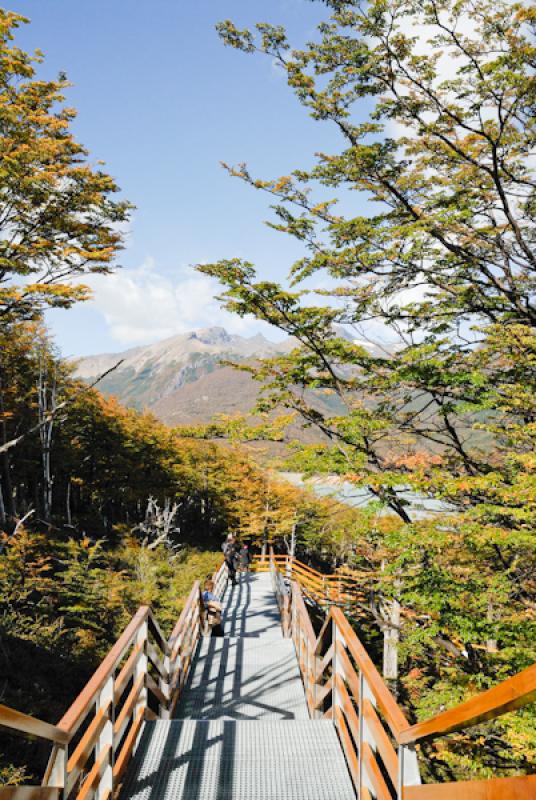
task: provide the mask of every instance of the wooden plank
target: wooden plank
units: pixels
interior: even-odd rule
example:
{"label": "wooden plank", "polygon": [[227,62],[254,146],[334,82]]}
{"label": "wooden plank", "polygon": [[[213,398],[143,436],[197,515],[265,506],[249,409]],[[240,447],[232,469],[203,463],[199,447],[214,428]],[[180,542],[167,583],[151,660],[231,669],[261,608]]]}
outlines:
{"label": "wooden plank", "polygon": [[176,641],[179,637],[184,627],[184,623],[190,612],[193,603],[198,603],[200,589],[200,585],[199,581],[195,581],[193,585],[184,607],[174,628],[168,642],[169,647],[172,654],[174,653]]}
{"label": "wooden plank", "polygon": [[359,771],[358,756],[354,745],[349,734],[344,716],[340,708],[336,707],[335,712],[335,720],[336,726],[345,756],[349,771],[353,782],[357,792],[359,791]]}
{"label": "wooden plank", "polygon": [[355,670],[345,649],[340,642],[337,642],[336,655],[338,668],[341,667],[344,674],[344,677],[355,703],[359,706],[359,678]]}
{"label": "wooden plank", "polygon": [[322,687],[320,691],[317,690],[317,695],[314,704],[314,709],[319,708],[325,699],[332,691],[332,679],[330,678],[326,684]]}
{"label": "wooden plank", "polygon": [[293,602],[296,603],[298,612],[301,614],[304,631],[309,643],[310,648],[314,648],[316,644],[316,639],[313,627],[306,607],[303,598],[300,587],[297,582],[293,582]]}
{"label": "wooden plank", "polygon": [[114,724],[114,738],[116,742],[119,742],[123,735],[129,718],[138,699],[145,682],[146,676],[145,674],[141,674],[133,686]]}
{"label": "wooden plank", "polygon": [[331,607],[330,614],[345,641],[348,649],[362,673],[385,719],[397,741],[399,741],[400,732],[409,728],[408,721],[376,668],[367,652],[342,612],[339,608]]}
{"label": "wooden plank", "polygon": [[77,800],[85,800],[98,785],[103,774],[110,761],[112,749],[109,744],[102,752],[92,768],[82,786],[80,791],[77,796]]}
{"label": "wooden plank", "polygon": [[158,700],[160,704],[167,707],[169,699],[164,693],[149,673],[146,677],[146,684],[147,688]]}
{"label": "wooden plank", "polygon": [[320,679],[323,675],[326,669],[331,662],[333,657],[334,649],[334,645],[332,643],[322,658],[320,662],[319,667],[315,675],[315,683],[318,683]]}
{"label": "wooden plank", "polygon": [[114,694],[114,703],[118,703],[128,683],[134,672],[136,665],[138,659],[143,652],[145,644],[141,643],[133,649],[118,675],[115,681]]}
{"label": "wooden plank", "polygon": [[33,786],[2,786],[0,789],[0,796],[1,800],[59,800],[61,789],[57,787]]}
{"label": "wooden plank", "polygon": [[116,758],[113,770],[114,785],[118,784],[128,764],[140,730],[144,720],[145,707],[140,707],[134,720],[131,728],[128,733],[122,748]]}
{"label": "wooden plank", "polygon": [[147,654],[149,659],[157,671],[159,676],[165,680],[169,677],[165,668],[162,660],[156,648],[152,644],[151,642],[147,642]]}
{"label": "wooden plank", "polygon": [[536,775],[500,778],[485,780],[455,782],[457,783],[429,784],[419,786],[405,787],[403,791],[403,800],[533,800],[536,796]]}
{"label": "wooden plank", "polygon": [[103,686],[121,661],[125,653],[132,643],[142,624],[146,621],[150,610],[148,606],[142,606],[133,617],[129,624],[96,671],[88,683],[59,722],[58,727],[68,732],[72,736],[79,727]]}
{"label": "wooden plank", "polygon": [[536,700],[536,663],[523,671],[492,688],[432,718],[407,728],[401,733],[399,742],[405,744],[432,738],[441,735],[470,727],[495,718],[526,705]]}
{"label": "wooden plank", "polygon": [[365,699],[363,703],[363,716],[373,737],[379,753],[393,783],[396,787],[398,779],[398,756],[370,700]]}
{"label": "wooden plank", "polygon": [[150,611],[149,618],[149,627],[155,639],[157,644],[164,655],[169,655],[169,646],[167,640],[166,640],[152,611]]}
{"label": "wooden plank", "polygon": [[68,793],[71,791],[81,771],[85,765],[94,748],[100,734],[106,723],[109,719],[109,714],[111,705],[111,701],[107,706],[100,709],[99,710],[85,732],[79,743],[67,763],[68,781],[67,785]]}
{"label": "wooden plank", "polygon": [[348,693],[347,689],[340,675],[336,675],[335,680],[335,687],[340,697],[340,708],[344,714],[349,728],[356,743],[359,741],[359,720],[357,712]]}
{"label": "wooden plank", "polygon": [[367,742],[363,742],[362,747],[362,764],[374,788],[375,795],[378,800],[392,800],[392,796],[383,776],[372,750]]}
{"label": "wooden plank", "polygon": [[6,706],[0,704],[0,725],[27,734],[58,744],[66,745],[70,739],[70,735],[60,728]]}
{"label": "wooden plank", "polygon": [[327,632],[332,622],[331,610],[330,613],[326,617],[317,638],[314,653],[315,651],[315,655],[321,655],[321,651],[324,639]]}

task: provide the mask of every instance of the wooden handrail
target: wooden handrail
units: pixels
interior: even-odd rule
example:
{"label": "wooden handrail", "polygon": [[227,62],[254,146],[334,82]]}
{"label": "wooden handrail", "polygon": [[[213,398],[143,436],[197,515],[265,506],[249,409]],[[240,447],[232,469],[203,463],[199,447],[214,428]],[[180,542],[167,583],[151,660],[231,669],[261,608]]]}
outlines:
{"label": "wooden handrail", "polygon": [[17,731],[43,739],[56,744],[67,744],[69,740],[69,735],[59,727],[50,724],[38,719],[15,710],[4,705],[0,705],[0,726],[8,727]]}
{"label": "wooden handrail", "polygon": [[330,610],[330,615],[344,639],[347,649],[351,654],[356,662],[376,700],[393,734],[397,740],[402,730],[408,728],[409,724],[406,718],[352,627],[340,609],[333,606]]}
{"label": "wooden handrail", "polygon": [[125,652],[132,643],[140,627],[149,618],[150,610],[149,606],[142,606],[138,610],[122,634],[79,695],[61,719],[57,726],[68,733],[72,737],[92,704],[95,697],[102,688],[123,657]]}
{"label": "wooden handrail", "polygon": [[420,786],[406,787],[403,794],[403,800],[533,800],[536,796],[536,775],[529,775],[504,778],[498,778],[483,780],[452,782],[440,784],[428,784]]}
{"label": "wooden handrail", "polygon": [[[495,718],[536,700],[536,664],[487,691],[431,719],[411,726],[341,609],[332,604],[316,639],[302,591],[314,583],[299,565],[292,572],[291,611],[291,634],[295,644],[311,716],[333,718],[357,793],[364,800],[371,800],[371,789],[376,799],[391,800],[392,796],[384,777],[387,772],[399,800],[466,800],[528,800],[536,795],[536,776],[420,786],[417,761],[413,746],[416,742],[467,728]],[[280,571],[282,581],[287,561],[271,556],[271,567],[275,574]],[[289,595],[278,599],[282,610]]]}
{"label": "wooden handrail", "polygon": [[[148,705],[148,693],[157,700],[160,717],[166,718],[170,716],[187,677],[194,649],[201,632],[201,602],[199,584],[196,580],[170,638],[166,640],[149,606],[140,607],[89,681],[56,726],[0,705],[0,725],[46,740],[54,744],[42,787],[16,787],[23,800],[42,797],[46,800],[61,793],[64,799],[78,790],[77,800],[85,800],[95,793],[102,798],[112,798],[141,732],[143,720],[156,717]],[[86,720],[87,726],[73,753],[69,755],[68,748],[80,727]],[[0,786],[0,800],[16,800],[17,796]],[[156,669],[156,681],[150,673],[151,665]]]}
{"label": "wooden handrail", "polygon": [[169,639],[169,644],[172,654],[174,650],[176,642],[178,639],[185,621],[191,611],[194,604],[199,602],[200,589],[200,585],[199,581],[195,581],[193,585],[190,593],[183,609]]}
{"label": "wooden handrail", "polygon": [[[369,787],[377,799],[392,800],[386,781],[387,773],[399,800],[466,800],[526,800],[534,796],[536,776],[420,786],[413,743],[485,722],[536,700],[536,665],[471,699],[424,722],[411,726],[342,611],[332,604],[318,637],[314,631],[299,580],[292,580],[290,594],[282,572],[287,563],[270,554],[270,562],[285,633],[294,639],[311,716],[334,719],[354,784],[362,800],[370,800]],[[198,580],[194,584],[168,642],[164,638],[149,607],[141,606],[77,699],[56,726],[0,705],[0,725],[52,742],[53,754],[46,772],[46,786],[42,787],[0,787],[0,800],[38,800],[53,800],[61,794],[66,798],[82,784],[76,800],[88,800],[94,792],[107,800],[113,797],[139,737],[144,719],[157,718],[148,706],[147,693],[157,699],[160,717],[169,718],[184,686],[203,622],[203,607]],[[83,722],[91,715],[88,726],[69,759],[68,746]],[[214,574],[221,587],[227,575],[223,563]],[[154,680],[149,670],[151,663],[156,666],[159,682]]]}
{"label": "wooden handrail", "polygon": [[314,651],[316,644],[316,637],[312,623],[301,593],[299,585],[297,582],[293,582],[293,587],[296,592],[296,600],[298,613],[302,615],[305,633],[314,653]]}
{"label": "wooden handrail", "polygon": [[399,737],[400,743],[406,744],[429,739],[471,727],[496,718],[504,714],[530,704],[536,700],[536,663],[525,670],[482,693],[460,704],[429,719],[412,726],[402,732]]}

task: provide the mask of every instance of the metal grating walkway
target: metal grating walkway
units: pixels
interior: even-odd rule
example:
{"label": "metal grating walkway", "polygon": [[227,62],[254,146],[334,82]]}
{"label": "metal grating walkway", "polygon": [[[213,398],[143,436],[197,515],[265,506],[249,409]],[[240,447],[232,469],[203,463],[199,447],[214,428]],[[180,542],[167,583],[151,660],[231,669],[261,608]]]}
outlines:
{"label": "metal grating walkway", "polygon": [[282,637],[278,610],[268,574],[243,577],[240,585],[226,592],[223,620],[226,637],[201,639],[175,720],[147,722],[122,790],[121,800],[356,800],[335,728],[329,720],[310,720],[292,640]]}

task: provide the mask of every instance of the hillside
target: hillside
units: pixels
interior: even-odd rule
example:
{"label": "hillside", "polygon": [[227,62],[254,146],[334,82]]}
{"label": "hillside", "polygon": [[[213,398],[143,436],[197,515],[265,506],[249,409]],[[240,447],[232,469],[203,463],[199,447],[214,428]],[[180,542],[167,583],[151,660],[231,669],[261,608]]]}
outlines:
{"label": "hillside", "polygon": [[[90,382],[122,360],[122,364],[98,385],[104,394],[117,396],[122,403],[137,409],[151,408],[164,399],[175,395],[178,390],[222,368],[220,361],[230,359],[240,361],[254,357],[267,357],[290,349],[289,340],[279,343],[271,342],[261,335],[246,337],[228,334],[223,328],[214,327],[177,335],[156,343],[131,349],[121,353],[96,355],[81,359],[77,364],[76,376]],[[233,384],[232,374],[238,380],[239,373],[227,369],[225,382]],[[168,401],[164,407],[164,413],[169,416],[172,410]]]}
{"label": "hillside", "polygon": [[[218,414],[232,415],[248,413],[254,406],[261,387],[248,374],[221,363],[227,360],[245,362],[274,355],[290,350],[293,345],[291,338],[278,343],[271,342],[261,335],[246,337],[228,334],[223,328],[214,327],[178,335],[157,343],[120,353],[97,355],[81,359],[77,366],[76,375],[90,382],[122,360],[121,365],[99,383],[99,388],[105,395],[114,395],[125,405],[138,409],[149,408],[157,417],[170,426],[203,424],[209,422]],[[335,396],[315,395],[312,401],[317,410],[329,413],[344,413]],[[290,426],[288,437],[309,441],[317,441],[319,434],[296,423]]]}

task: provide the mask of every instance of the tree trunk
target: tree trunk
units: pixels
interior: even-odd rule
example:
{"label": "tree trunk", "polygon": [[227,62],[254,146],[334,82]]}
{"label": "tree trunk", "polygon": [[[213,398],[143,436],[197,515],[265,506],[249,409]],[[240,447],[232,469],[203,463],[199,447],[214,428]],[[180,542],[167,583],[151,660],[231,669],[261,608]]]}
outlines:
{"label": "tree trunk", "polygon": [[54,414],[56,410],[56,383],[54,377],[51,386],[48,385],[45,367],[41,364],[38,386],[39,419],[40,425],[39,429],[42,451],[43,503],[43,514],[45,521],[50,522],[52,507],[52,495],[53,481],[51,471],[51,449],[54,420]]}
{"label": "tree trunk", "polygon": [[394,682],[398,681],[398,653],[400,637],[400,604],[397,599],[393,599],[390,604],[388,615],[388,622],[383,629],[384,638],[383,659],[383,675],[385,679]]}
{"label": "tree trunk", "polygon": [[292,526],[291,537],[290,542],[290,546],[287,546],[288,554],[289,557],[287,561],[286,573],[286,577],[290,580],[292,576],[293,562],[294,562],[296,547],[296,531],[297,525],[295,521]]}
{"label": "tree trunk", "polygon": [[[497,640],[493,638],[489,638],[486,643],[486,651],[489,653],[498,653],[498,647]],[[495,622],[496,618],[494,609],[492,601],[488,599],[487,614],[487,621],[491,623]]]}
{"label": "tree trunk", "polygon": [[2,486],[2,482],[0,480],[0,524],[3,530],[7,529],[6,528],[6,516],[4,503],[3,496]]}
{"label": "tree trunk", "polygon": [[71,500],[71,482],[70,478],[68,478],[66,494],[66,505],[67,523],[70,527],[72,524]]}

